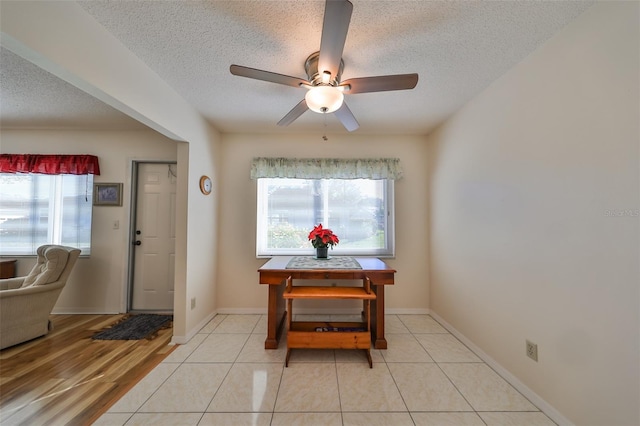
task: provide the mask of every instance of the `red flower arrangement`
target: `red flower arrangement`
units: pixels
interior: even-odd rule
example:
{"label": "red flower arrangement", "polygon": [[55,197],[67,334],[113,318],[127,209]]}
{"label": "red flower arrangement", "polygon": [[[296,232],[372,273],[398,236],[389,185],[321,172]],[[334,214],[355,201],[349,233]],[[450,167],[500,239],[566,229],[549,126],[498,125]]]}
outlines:
{"label": "red flower arrangement", "polygon": [[339,243],[339,239],[337,235],[334,234],[332,230],[322,227],[322,223],[313,228],[308,237],[309,240],[311,241],[314,248],[324,248],[335,245]]}

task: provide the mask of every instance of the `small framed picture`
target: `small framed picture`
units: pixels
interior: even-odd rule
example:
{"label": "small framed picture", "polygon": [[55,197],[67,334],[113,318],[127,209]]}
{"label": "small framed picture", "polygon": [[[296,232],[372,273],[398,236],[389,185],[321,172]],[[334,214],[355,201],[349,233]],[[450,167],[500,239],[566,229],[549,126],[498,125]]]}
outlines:
{"label": "small framed picture", "polygon": [[122,195],[123,183],[94,183],[93,201],[93,205],[100,206],[122,206]]}

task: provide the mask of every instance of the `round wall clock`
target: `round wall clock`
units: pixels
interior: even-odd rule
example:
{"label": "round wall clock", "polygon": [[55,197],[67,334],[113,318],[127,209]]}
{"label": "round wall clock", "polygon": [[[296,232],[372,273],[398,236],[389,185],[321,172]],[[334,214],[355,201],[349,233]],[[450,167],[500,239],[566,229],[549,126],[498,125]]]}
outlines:
{"label": "round wall clock", "polygon": [[211,193],[212,187],[212,183],[211,179],[207,176],[203,175],[200,179],[199,183],[200,189],[203,194],[208,195]]}

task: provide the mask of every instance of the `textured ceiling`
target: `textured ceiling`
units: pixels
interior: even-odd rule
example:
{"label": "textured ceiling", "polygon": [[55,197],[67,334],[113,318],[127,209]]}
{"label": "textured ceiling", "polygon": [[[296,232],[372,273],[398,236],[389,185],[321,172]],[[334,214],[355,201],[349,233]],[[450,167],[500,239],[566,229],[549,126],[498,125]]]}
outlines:
{"label": "textured ceiling", "polygon": [[[304,90],[230,75],[229,66],[235,64],[305,78],[303,63],[307,56],[319,49],[324,7],[324,1],[132,1],[128,2],[93,0],[79,3],[92,16],[179,93],[221,132],[321,132],[325,124],[324,116],[308,111],[286,129],[275,124],[304,97]],[[421,77],[415,90],[346,95],[345,100],[360,123],[359,133],[426,134],[590,6],[592,2],[570,1],[508,1],[500,2],[388,1],[352,0],[354,8],[343,56],[345,66],[342,79],[416,72]],[[9,52],[2,51],[0,67],[2,105],[1,118],[3,127],[63,126],[129,128],[137,126],[116,111],[99,103],[73,87],[58,80]],[[325,122],[329,132],[346,132],[334,116],[329,114]]]}
{"label": "textured ceiling", "polygon": [[145,126],[53,75],[4,48],[0,48],[0,124],[1,128],[63,129],[141,129]]}

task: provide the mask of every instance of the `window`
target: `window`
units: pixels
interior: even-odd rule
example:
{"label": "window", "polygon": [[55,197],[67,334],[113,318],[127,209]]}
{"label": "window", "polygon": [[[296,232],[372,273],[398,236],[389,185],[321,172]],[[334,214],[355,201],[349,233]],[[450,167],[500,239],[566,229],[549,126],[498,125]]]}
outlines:
{"label": "window", "polygon": [[60,244],[80,248],[84,256],[90,254],[91,238],[93,175],[54,175],[11,173],[0,173],[0,255],[34,255],[38,246],[45,244]]}
{"label": "window", "polygon": [[352,255],[394,256],[393,180],[381,179],[305,179],[283,178],[261,178],[257,180],[258,195],[257,224],[257,256],[280,255],[313,254],[313,249],[308,239],[308,234],[316,224],[322,223],[324,227],[332,229],[341,242],[332,249],[329,254]]}

